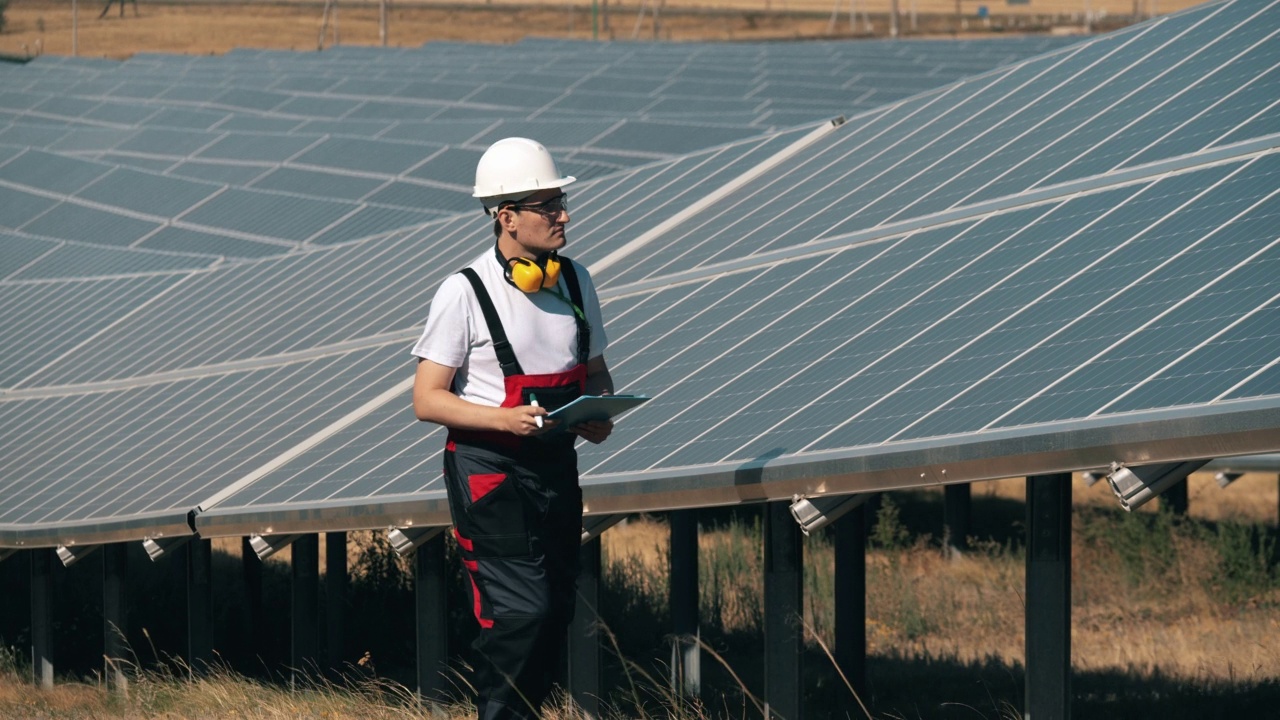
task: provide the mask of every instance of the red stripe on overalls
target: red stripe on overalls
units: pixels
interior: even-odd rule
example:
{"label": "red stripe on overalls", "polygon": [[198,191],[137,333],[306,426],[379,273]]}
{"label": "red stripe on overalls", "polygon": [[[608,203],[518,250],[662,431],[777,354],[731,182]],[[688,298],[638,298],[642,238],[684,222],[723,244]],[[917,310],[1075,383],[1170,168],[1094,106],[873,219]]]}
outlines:
{"label": "red stripe on overalls", "polygon": [[479,570],[477,560],[467,558],[475,549],[470,539],[463,537],[455,527],[454,534],[462,551],[462,562],[466,570],[471,584],[471,594],[473,601],[473,613],[482,628],[491,628],[494,623],[493,619],[483,617],[481,598],[481,593],[476,580]]}

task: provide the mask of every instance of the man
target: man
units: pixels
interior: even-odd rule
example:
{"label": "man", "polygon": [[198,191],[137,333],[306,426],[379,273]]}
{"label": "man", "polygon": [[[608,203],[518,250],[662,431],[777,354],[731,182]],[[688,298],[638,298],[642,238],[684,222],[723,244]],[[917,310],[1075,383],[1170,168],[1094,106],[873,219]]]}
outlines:
{"label": "man", "polygon": [[475,683],[480,720],[535,717],[565,659],[566,633],[574,608],[582,509],[574,442],[577,436],[598,444],[611,434],[612,422],[594,421],[563,429],[546,415],[581,394],[611,394],[612,382],[602,353],[607,343],[597,295],[585,268],[559,255],[569,217],[564,189],[575,178],[560,175],[547,149],[531,139],[509,138],[494,143],[478,161],[474,194],[492,219],[496,242],[459,273],[449,276],[436,291],[423,334],[413,351],[418,358],[413,397],[416,417],[448,427],[444,472],[455,534],[470,583],[471,606],[479,624]]}

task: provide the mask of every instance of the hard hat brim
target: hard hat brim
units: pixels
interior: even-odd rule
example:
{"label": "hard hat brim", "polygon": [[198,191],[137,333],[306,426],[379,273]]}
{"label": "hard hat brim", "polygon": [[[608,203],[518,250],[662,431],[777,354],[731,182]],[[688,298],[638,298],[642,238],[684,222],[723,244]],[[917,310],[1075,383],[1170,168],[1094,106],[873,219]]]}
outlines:
{"label": "hard hat brim", "polygon": [[495,195],[484,192],[478,187],[473,187],[472,197],[480,199],[487,206],[509,201],[519,201],[539,191],[547,189],[562,188],[576,181],[574,176],[564,176],[552,182],[535,184],[535,186]]}

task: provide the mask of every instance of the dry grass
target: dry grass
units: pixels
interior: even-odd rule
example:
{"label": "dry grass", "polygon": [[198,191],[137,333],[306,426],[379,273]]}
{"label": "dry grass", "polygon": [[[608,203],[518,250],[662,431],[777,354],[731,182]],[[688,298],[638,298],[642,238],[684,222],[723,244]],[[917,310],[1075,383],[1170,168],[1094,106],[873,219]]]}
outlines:
{"label": "dry grass", "polygon": [[[1222,560],[1210,537],[1175,528],[1169,530],[1171,561],[1160,565],[1159,557],[1129,556],[1120,532],[1147,533],[1136,524],[1158,519],[1152,506],[1127,519],[1104,482],[1089,488],[1076,479],[1073,541],[1073,664],[1078,671],[1118,671],[1202,681],[1274,680],[1280,673],[1280,590],[1244,598],[1233,595],[1220,578]],[[1024,659],[1024,558],[1018,550],[988,542],[957,558],[947,558],[930,538],[920,538],[906,550],[869,550],[867,570],[867,637],[869,654],[909,658],[945,658],[973,664],[996,658],[1013,667]],[[761,559],[747,527],[702,532],[700,541],[704,623],[718,612],[726,631],[752,631],[759,610],[750,605],[760,597]],[[1277,483],[1274,475],[1249,475],[1222,490],[1209,474],[1197,474],[1190,484],[1190,517],[1195,519],[1276,525]],[[666,575],[666,523],[644,517],[603,535],[607,557],[641,564],[658,583]],[[806,622],[831,645],[834,619],[829,602],[835,558],[829,541],[817,536],[806,541]],[[975,484],[973,497],[1022,500],[1026,483],[1019,480]],[[722,576],[737,577],[746,591],[712,593]],[[747,606],[708,608],[708,594],[737,599]]]}
{"label": "dry grass", "polygon": [[[1073,667],[1093,709],[1113,707],[1099,698],[1172,693],[1182,699],[1240,697],[1275,697],[1280,675],[1280,591],[1266,538],[1247,522],[1275,527],[1276,483],[1274,476],[1251,476],[1222,491],[1208,475],[1193,479],[1190,522],[1153,512],[1123,513],[1112,499],[1077,481],[1073,534]],[[867,562],[867,647],[875,684],[900,683],[912,702],[949,702],[979,683],[1000,682],[979,716],[1016,718],[1024,641],[1024,557],[1016,542],[976,539],[969,553],[947,558],[932,535],[921,533],[897,548],[872,547]],[[13,654],[0,647],[0,718],[265,718],[359,718],[395,720],[431,714],[406,687],[362,674],[370,668],[356,668],[347,682],[316,681],[293,693],[280,683],[251,680],[225,670],[193,676],[179,666],[135,672],[127,698],[115,697],[95,683],[62,683],[50,692],[31,689]],[[677,720],[753,716],[748,704],[760,681],[750,639],[760,633],[762,565],[759,523],[746,516],[722,516],[700,534],[700,588],[706,659],[741,698],[741,709],[688,707],[665,690],[661,660],[649,649],[613,649],[630,676],[614,681],[640,710],[607,710],[606,720],[659,717]],[[608,610],[615,628],[650,643],[663,633],[667,576],[668,530],[662,519],[639,515],[603,534],[607,580],[614,595]],[[829,538],[819,535],[807,540],[805,625],[815,639],[832,648],[834,553]],[[974,519],[998,505],[1006,515],[1020,505],[1022,481],[976,485]],[[892,494],[904,503],[900,516],[940,512],[939,490]],[[1262,575],[1235,581],[1223,566],[1261,558]],[[917,717],[883,697],[867,699],[876,717]],[[579,720],[583,715],[562,698],[544,720]],[[473,710],[463,702],[438,709],[448,719],[470,717]],[[364,559],[351,565],[357,575],[373,566]],[[914,681],[931,683],[928,692],[912,690]],[[1263,541],[1263,551],[1248,550],[1250,539]],[[1169,717],[1199,717],[1194,708]],[[903,533],[875,533],[877,538],[903,537]],[[884,510],[881,525],[894,514]]]}
{"label": "dry grass", "polygon": [[[78,3],[77,26],[78,53],[82,56],[124,58],[139,52],[200,54],[221,53],[237,47],[315,50],[320,42],[322,2],[174,4],[141,3],[136,17],[130,4],[121,18],[117,6],[99,20],[102,3]],[[830,14],[834,4],[828,0],[663,0],[664,10],[655,36],[670,40],[738,40],[825,37],[833,34],[886,34],[889,0],[873,0],[865,6],[871,16],[850,26],[845,2],[837,4],[846,14],[832,26]],[[591,39],[590,0],[566,2],[475,2],[394,4],[389,14],[388,45],[417,46],[425,42],[445,40],[512,42],[528,36]],[[956,20],[954,0],[920,0],[915,5],[921,21],[919,33],[986,32],[993,23],[976,19],[978,5],[990,6],[996,29],[1077,25],[1084,4],[1075,0],[1037,0],[1034,6],[967,1],[961,6],[968,19]],[[66,0],[12,0],[6,13],[9,25],[0,37],[0,53],[24,55],[38,52],[61,55],[72,54],[72,11]],[[373,45],[379,44],[377,3],[362,0],[340,3],[337,30],[342,44]],[[652,10],[641,18],[639,2],[610,5],[614,9],[598,20],[599,38],[655,38]],[[1130,0],[1088,0],[1092,13],[1116,16],[1147,11],[1149,3]],[[1158,5],[1159,12],[1169,12],[1196,4],[1193,0],[1166,0]],[[912,6],[909,0],[901,0],[902,11],[908,14]],[[904,33],[910,29],[909,20],[903,19]],[[324,41],[333,44],[332,33]]]}

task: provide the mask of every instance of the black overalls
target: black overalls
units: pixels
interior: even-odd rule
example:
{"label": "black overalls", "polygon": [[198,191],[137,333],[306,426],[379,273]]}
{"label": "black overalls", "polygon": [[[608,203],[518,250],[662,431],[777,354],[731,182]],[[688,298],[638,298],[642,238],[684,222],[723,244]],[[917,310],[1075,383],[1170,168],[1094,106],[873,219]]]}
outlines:
{"label": "black overalls", "polygon": [[[481,628],[473,649],[477,650],[475,682],[479,720],[534,718],[565,661],[566,631],[574,610],[582,516],[574,434],[564,431],[547,436],[527,438],[505,433],[449,430],[444,461],[444,474],[457,541],[470,584],[472,608]],[[570,260],[565,259],[561,266],[575,311],[578,332],[577,365],[565,373],[524,375],[506,336],[491,299],[474,269],[463,269],[482,309],[503,372],[506,394],[502,408],[529,404],[532,391],[542,406],[553,410],[581,394],[585,383],[590,329],[581,314],[582,297]]]}

